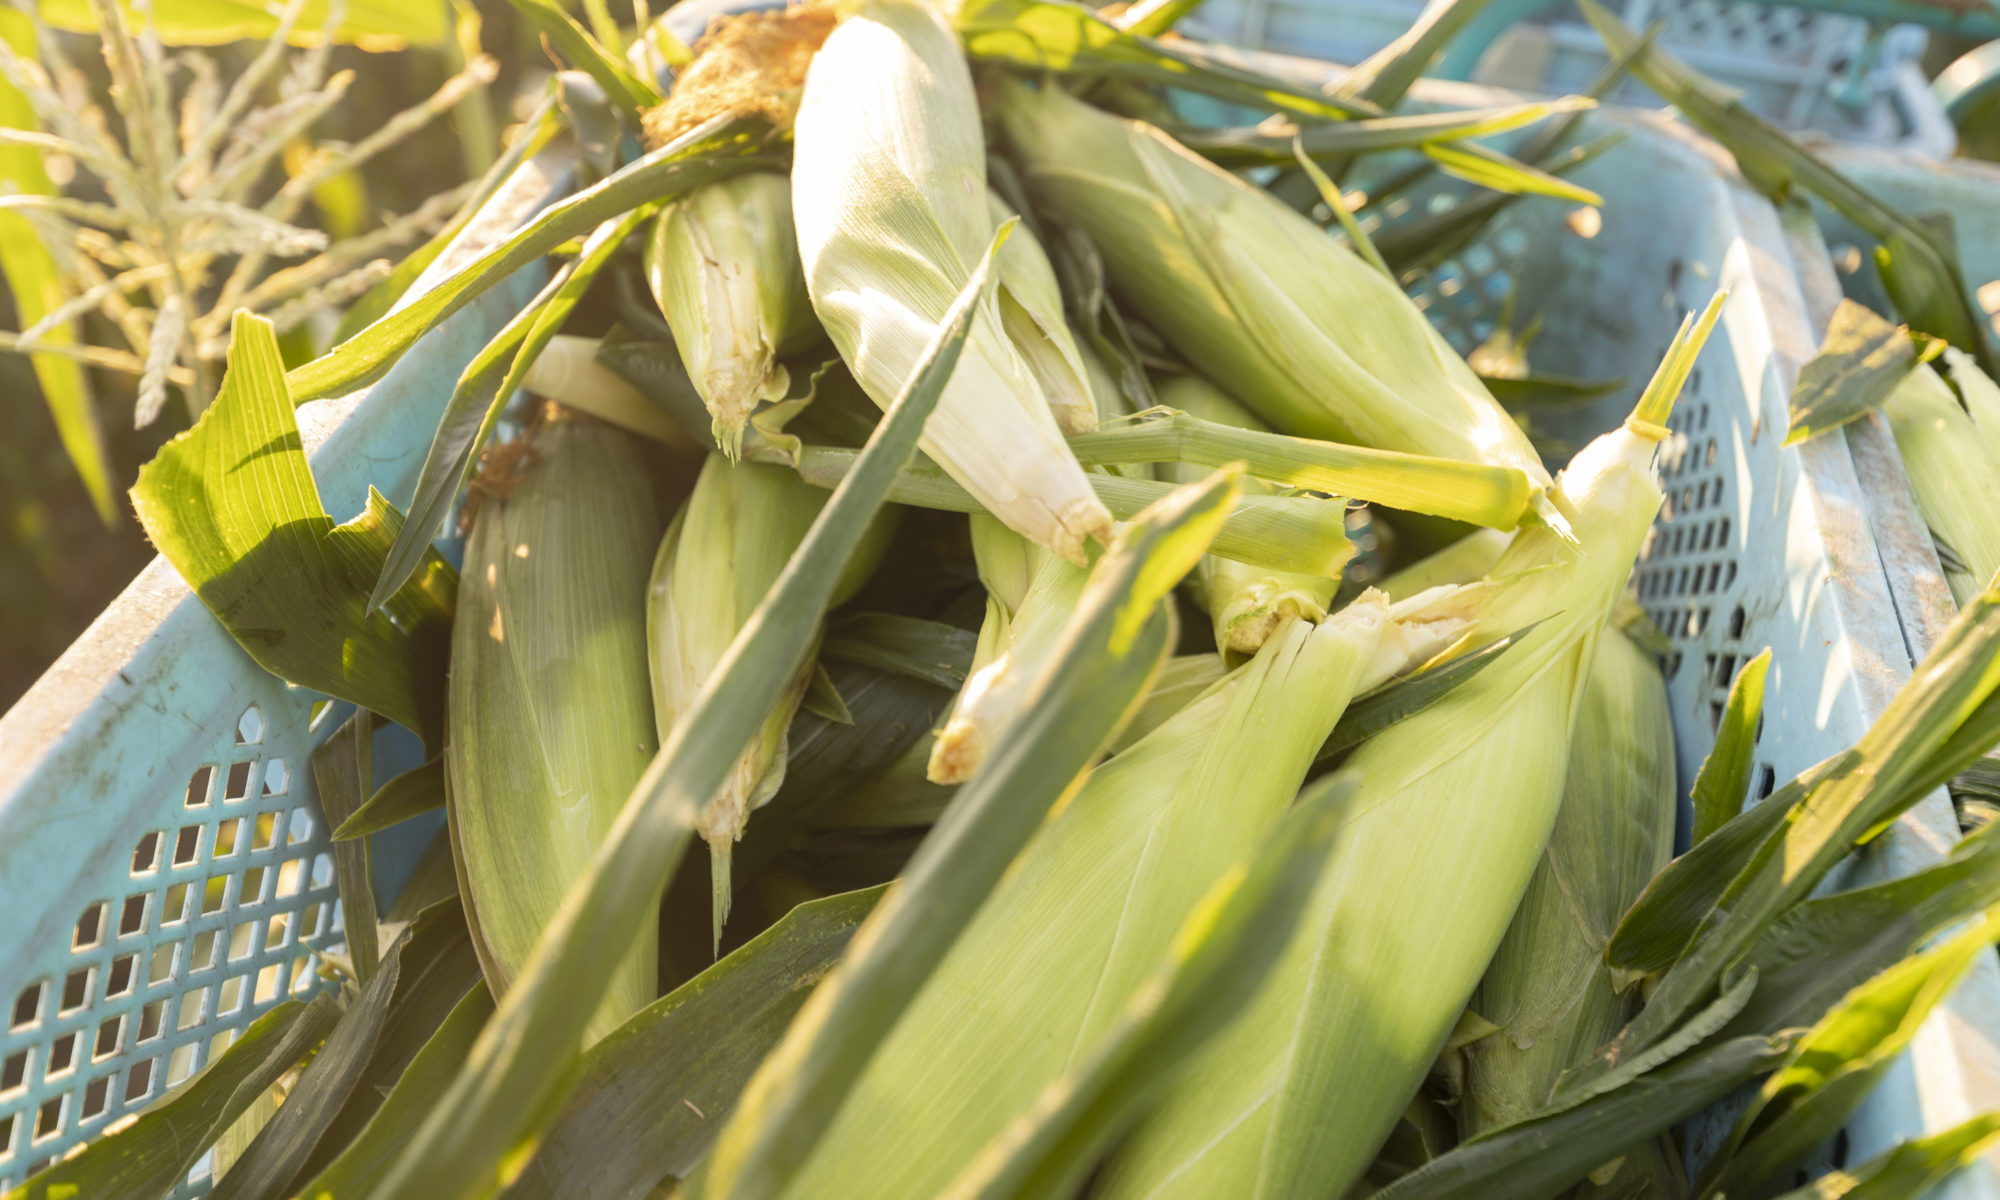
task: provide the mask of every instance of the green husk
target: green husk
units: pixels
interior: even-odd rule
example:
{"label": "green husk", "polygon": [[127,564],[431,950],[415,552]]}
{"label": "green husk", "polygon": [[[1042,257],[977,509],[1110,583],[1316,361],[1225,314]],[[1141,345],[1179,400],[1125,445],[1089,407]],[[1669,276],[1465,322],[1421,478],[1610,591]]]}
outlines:
{"label": "green husk", "polygon": [[[823,507],[828,495],[784,468],[746,462],[733,464],[722,454],[710,454],[688,500],[659,543],[647,593],[646,631],[651,669],[653,706],[660,739],[664,741],[713,675],[739,632],[777,579]],[[731,905],[731,854],[753,811],[774,796],[784,780],[787,730],[812,678],[814,655],[799,669],[697,825],[710,850],[714,932],[717,942]],[[836,588],[833,604],[841,603],[872,572],[885,544],[886,525],[877,524]]]}
{"label": "green husk", "polygon": [[740,457],[744,426],[758,403],[782,398],[789,386],[789,374],[776,357],[816,335],[817,329],[800,264],[788,179],[774,172],[752,172],[706,185],[664,204],[652,226],[645,250],[646,278],[691,381],[712,416],[715,440],[732,459]]}
{"label": "green husk", "polygon": [[1403,667],[1464,620],[1431,628],[1422,649],[1387,634],[1397,624],[1384,597],[1370,596],[1322,623],[1291,621],[1252,660],[1092,773],[1072,800],[1051,813],[884,1043],[812,1157],[793,1180],[788,1196],[930,1197],[951,1180],[1045,1085],[1079,1061],[1160,959],[1195,901],[1286,811],[1315,754],[1351,695]]}
{"label": "green husk", "polygon": [[1362,744],[1347,763],[1362,781],[1313,904],[1269,985],[1239,1022],[1212,1042],[1108,1165],[1100,1192],[1108,1198],[1255,1194],[1264,1197],[1338,1196],[1357,1183],[1435,1061],[1491,958],[1546,846],[1561,797],[1570,737],[1599,637],[1663,497],[1650,466],[1677,377],[1698,337],[1677,346],[1627,426],[1595,440],[1572,460],[1549,494],[1571,525],[1577,544],[1539,527],[1519,532],[1492,572],[1497,588],[1466,643],[1477,645],[1534,625],[1522,642],[1441,700]]}
{"label": "green husk", "polygon": [[[1191,577],[1193,591],[1213,621],[1216,645],[1226,656],[1252,655],[1284,621],[1294,618],[1321,620],[1339,585],[1339,578],[1273,571],[1210,555],[1202,560]],[[1155,384],[1161,403],[1204,420],[1267,432],[1268,426],[1205,379],[1188,374]],[[1178,482],[1198,477],[1205,468],[1183,465],[1172,468]],[[1246,491],[1258,489],[1255,481],[1246,481]]]}
{"label": "green husk", "polygon": [[1576,718],[1562,799],[1548,846],[1473,1001],[1472,1009],[1501,1029],[1466,1048],[1461,1123],[1468,1137],[1526,1118],[1548,1104],[1560,1073],[1582,1063],[1615,1034],[1638,1004],[1636,989],[1619,994],[1601,955],[1611,932],[1644,885],[1672,856],[1677,778],[1668,698],[1661,674],[1649,655],[1622,634],[1607,630],[1600,638]]}
{"label": "green husk", "polygon": [[1948,349],[1948,365],[1959,394],[1930,366],[1920,365],[1908,373],[1882,406],[1904,461],[1919,508],[1933,534],[1944,550],[1946,581],[1958,605],[1971,602],[2000,568],[2000,523],[1994,519],[1994,503],[2000,496],[2000,394],[1967,354]]}
{"label": "green husk", "polygon": [[1049,87],[1035,88],[1012,80],[1004,85],[999,114],[1025,182],[1049,215],[1083,230],[1101,253],[1123,300],[1192,362],[1274,426],[1285,433],[1521,469],[1537,487],[1548,478],[1526,436],[1394,283],[1277,199],[1195,156],[1151,126],[1110,116]]}
{"label": "green husk", "polygon": [[[937,12],[919,0],[860,0],[812,60],[797,117],[792,182],[800,253],[815,311],[856,379],[877,405],[887,408],[912,374],[919,354],[994,234],[978,103],[958,40]],[[1087,539],[1109,543],[1112,521],[1067,447],[1035,372],[1006,329],[1000,299],[980,304],[962,358],[925,430],[921,447],[941,468],[1012,529],[1081,566]]]}
{"label": "green husk", "polygon": [[[1066,321],[1060,288],[1052,265],[1038,239],[1024,224],[1003,245],[995,261],[1000,276],[998,299],[1003,329],[1029,368],[1063,434],[1070,435],[1092,431],[1099,416],[1088,367]],[[1017,215],[995,191],[988,189],[988,208],[996,225]]]}
{"label": "green husk", "polygon": [[[552,407],[551,413],[510,451],[519,473],[487,471],[486,491],[467,538],[453,637],[446,755],[450,815],[461,864],[462,886],[493,992],[503,995],[609,828],[657,746],[646,666],[645,571],[662,529],[650,472],[639,442],[625,433]],[[632,942],[585,1032],[590,1041],[608,1032],[655,996],[656,921],[651,917],[622,932]]]}

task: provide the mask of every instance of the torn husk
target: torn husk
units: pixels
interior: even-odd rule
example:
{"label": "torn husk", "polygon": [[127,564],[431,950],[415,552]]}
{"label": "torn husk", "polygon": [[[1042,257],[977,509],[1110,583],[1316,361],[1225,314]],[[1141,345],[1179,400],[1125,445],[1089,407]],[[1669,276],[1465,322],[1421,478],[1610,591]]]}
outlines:
{"label": "torn husk", "polygon": [[[784,468],[748,462],[733,464],[722,454],[709,455],[691,495],[659,544],[647,593],[646,629],[656,723],[662,741],[690,708],[819,515],[828,495]],[[754,811],[773,796],[783,781],[787,730],[810,681],[815,653],[791,679],[721,789],[703,811],[697,828],[711,851],[713,932],[718,940],[731,903],[731,853]],[[871,573],[886,543],[889,517],[877,520],[844,574],[833,601],[836,605]]]}
{"label": "torn husk", "polygon": [[781,400],[790,386],[789,373],[776,359],[818,332],[798,258],[788,179],[773,172],[753,172],[702,186],[665,204],[651,227],[643,259],[648,286],[671,331],[682,363],[712,417],[714,438],[732,460],[740,458],[745,425],[760,402]]}
{"label": "torn husk", "polygon": [[[1339,584],[1339,579],[1260,568],[1211,555],[1205,557],[1191,577],[1191,586],[1213,622],[1217,648],[1234,660],[1253,653],[1288,619],[1323,619]],[[1204,420],[1268,432],[1270,427],[1202,377],[1184,374],[1155,384],[1161,403]],[[1183,483],[1206,472],[1206,467],[1180,465],[1167,468],[1175,479]],[[1275,489],[1254,480],[1245,480],[1246,492],[1272,493]]]}

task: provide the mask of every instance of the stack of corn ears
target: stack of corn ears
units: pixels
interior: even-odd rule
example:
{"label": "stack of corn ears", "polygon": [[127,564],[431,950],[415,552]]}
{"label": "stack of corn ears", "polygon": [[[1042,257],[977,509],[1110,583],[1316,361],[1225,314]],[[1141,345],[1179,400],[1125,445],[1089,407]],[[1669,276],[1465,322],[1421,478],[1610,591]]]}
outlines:
{"label": "stack of corn ears", "polygon": [[1161,956],[1194,903],[1285,811],[1349,698],[1430,657],[1470,628],[1480,590],[1440,589],[1395,606],[1375,592],[1321,622],[1288,619],[1249,663],[1204,690],[1090,775],[1079,794],[1052,814],[896,1027],[786,1196],[928,1197],[936,1194],[1051,1081],[1085,1054]]}
{"label": "stack of corn ears", "polygon": [[[814,310],[857,381],[880,406],[887,407],[911,377],[919,355],[991,240],[995,226],[977,98],[957,39],[935,10],[919,0],[866,0],[841,22],[812,61],[797,118],[792,185],[799,249]],[[1032,295],[1044,282],[1017,252],[1002,262],[1003,274],[1016,298],[982,306],[951,381],[926,428],[922,449],[1009,528],[1081,566],[1087,541],[1109,542],[1112,520],[1064,443],[1054,406],[1070,407],[1067,394],[1052,399],[1042,380],[1067,378],[1077,394],[1089,395],[1074,346],[1044,347],[1042,338],[1069,340],[1059,321],[1049,326],[1047,300]]]}
{"label": "stack of corn ears", "polygon": [[1654,448],[1664,433],[1656,403],[1580,451],[1550,492],[1577,538],[1574,545],[1547,528],[1523,529],[1492,571],[1496,585],[1469,640],[1482,643],[1534,626],[1520,645],[1442,700],[1363,743],[1347,764],[1360,780],[1328,868],[1286,956],[1244,1017],[1211,1042],[1107,1165],[1102,1196],[1339,1195],[1357,1183],[1433,1064],[1494,954],[1548,842],[1563,790],[1570,740],[1602,630],[1664,496],[1651,471]]}

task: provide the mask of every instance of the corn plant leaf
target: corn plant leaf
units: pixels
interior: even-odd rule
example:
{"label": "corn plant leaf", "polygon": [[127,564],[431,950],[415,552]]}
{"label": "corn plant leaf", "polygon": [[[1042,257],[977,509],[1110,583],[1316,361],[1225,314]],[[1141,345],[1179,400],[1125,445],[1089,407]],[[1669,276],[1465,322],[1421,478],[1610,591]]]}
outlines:
{"label": "corn plant leaf", "polygon": [[640,206],[749,169],[783,169],[774,159],[757,153],[759,124],[718,116],[635,161],[600,182],[547,208],[534,220],[408,305],[379,319],[320,358],[296,368],[286,377],[296,403],[343,393],[378,379],[418,338],[526,264]]}
{"label": "corn plant leaf", "polygon": [[330,340],[334,346],[344,342],[387,314],[430,265],[434,262],[521,164],[544,150],[563,128],[552,93],[544,97],[540,105],[484,173],[457,214],[422,245],[403,255],[385,278],[378,282],[342,313]]}
{"label": "corn plant leaf", "polygon": [[285,1001],[251,1023],[224,1052],[170,1097],[145,1111],[127,1130],[88,1144],[83,1152],[33,1176],[6,1195],[5,1200],[71,1200],[82,1197],[162,1196],[180,1184],[207,1148],[286,1072],[323,1040],[339,1018],[339,1005],[324,993],[310,1002]]}
{"label": "corn plant leaf", "polygon": [[471,469],[477,452],[497,424],[501,408],[574,309],[602,267],[629,234],[650,215],[651,205],[643,205],[593,229],[577,258],[555,275],[530,305],[508,323],[465,368],[446,406],[420,472],[407,521],[398,535],[369,599],[371,609],[386,602],[418,567]]}
{"label": "corn plant leaf", "polygon": [[335,843],[365,837],[425,813],[440,810],[444,807],[443,786],[444,768],[442,756],[437,756],[416,767],[392,777],[379,788],[358,808],[339,821],[330,837]]}
{"label": "corn plant leaf", "polygon": [[[103,522],[115,523],[119,510],[112,489],[112,467],[81,362],[54,354],[31,354],[31,365],[62,444]],[[0,271],[13,298],[19,328],[27,330],[70,299],[57,264],[28,220],[15,212],[0,213]],[[45,169],[41,151],[32,145],[0,143],[0,180],[8,194],[52,196],[57,192]],[[25,13],[11,8],[0,10],[0,39],[27,62],[38,58],[32,21]],[[33,108],[16,88],[0,79],[0,127],[28,131],[39,128]],[[54,346],[75,344],[75,331],[67,325],[49,330],[40,340]]]}
{"label": "corn plant leaf", "polygon": [[[1355,550],[1346,533],[1345,504],[1313,495],[1239,495],[1216,535],[1210,551],[1219,557],[1280,570],[1336,579]],[[928,460],[917,460],[898,474],[888,496],[895,503],[946,511],[970,513],[984,511],[965,489]],[[1097,497],[1118,520],[1129,520],[1174,490],[1170,483],[1092,472],[1086,478]],[[855,463],[855,452],[835,447],[805,446],[796,465],[802,478],[818,487],[836,487]]]}
{"label": "corn plant leaf", "polygon": [[286,1187],[306,1160],[323,1131],[348,1098],[372,1054],[400,977],[401,957],[408,940],[399,938],[389,949],[371,978],[334,1026],[281,1105],[210,1193],[218,1200],[276,1200],[287,1194]]}
{"label": "corn plant leaf", "polygon": [[1724,1151],[1712,1159],[1702,1184],[1703,1196],[1755,1195],[1833,1136],[1848,1119],[1913,1036],[1926,1017],[2000,935],[2000,914],[1991,913],[1942,945],[1894,965],[1853,990],[1793,1048],[1785,1063],[1763,1084],[1757,1098],[1740,1118]]}
{"label": "corn plant leaf", "polygon": [[330,1130],[326,1143],[340,1146],[340,1154],[298,1191],[299,1200],[345,1200],[366,1195],[444,1091],[464,1061],[480,1030],[494,1010],[490,992],[482,985],[469,988],[401,1072],[385,1085],[389,1090],[356,1137],[349,1140],[336,1139]]}
{"label": "corn plant leaf", "polygon": [[1426,146],[1427,155],[1447,174],[1478,186],[1508,195],[1537,195],[1600,207],[1603,199],[1595,192],[1564,180],[1558,175],[1513,158],[1489,147],[1474,143],[1453,143]]}
{"label": "corn plant leaf", "polygon": [[1324,763],[1390,727],[1430,707],[1491,664],[1535,627],[1538,622],[1436,666],[1402,676],[1351,703],[1316,756],[1315,763]]}
{"label": "corn plant leaf", "polygon": [[510,0],[512,7],[549,41],[557,52],[574,67],[585,72],[602,87],[608,99],[634,121],[643,110],[660,104],[665,99],[658,89],[608,50],[580,24],[553,0]]}
{"label": "corn plant leaf", "polygon": [[[373,773],[374,717],[366,710],[358,710],[313,751],[311,762],[316,792],[327,821],[338,826],[365,804]],[[337,842],[333,848],[336,879],[344,920],[344,937],[358,982],[366,986],[380,961],[377,919],[378,909],[372,886],[368,842],[364,839]]]}
{"label": "corn plant leaf", "polygon": [[1569,1108],[1614,1091],[1707,1041],[1741,1013],[1759,989],[1758,972],[1752,967],[1736,972],[1716,999],[1665,1038],[1624,1054],[1623,1034],[1597,1050],[1591,1064],[1602,1070],[1565,1072],[1558,1082],[1547,1111]]}
{"label": "corn plant leaf", "polygon": [[[1596,106],[1588,97],[1572,96],[1552,100],[1479,109],[1454,110],[1315,124],[1298,129],[1296,137],[1309,157],[1320,159],[1423,146],[1438,142],[1490,136],[1525,127],[1557,114],[1585,111]],[[1221,165],[1233,167],[1291,162],[1295,135],[1273,133],[1254,126],[1245,128],[1176,130],[1174,135],[1182,144]]]}
{"label": "corn plant leaf", "polygon": [[1337,776],[1311,791],[1268,833],[1260,850],[1218,882],[1183,922],[1165,962],[1134,994],[1096,1044],[1071,1071],[1050,1082],[1037,1101],[989,1145],[942,1194],[950,1200],[1023,1200],[1072,1194],[1109,1145],[1137,1119],[1162,1082],[1243,1008],[1278,962],[1326,861],[1354,781]]}
{"label": "corn plant leaf", "polygon": [[601,1200],[642,1195],[664,1176],[687,1176],[706,1153],[757,1064],[777,1041],[818,980],[830,970],[884,890],[879,887],[808,902],[686,984],[632,1017],[586,1053],[573,1097],[522,1175],[505,1194],[509,1200]]}
{"label": "corn plant leaf", "polygon": [[1471,1139],[1375,1193],[1371,1200],[1451,1200],[1474,1195],[1486,1200],[1538,1200],[1560,1192],[1627,1150],[1661,1133],[1781,1063],[1798,1033],[1769,1037],[1744,1037],[1718,1042],[1572,1108],[1515,1123]]}
{"label": "corn plant leaf", "polygon": [[[1631,978],[1666,969],[1683,953],[1729,886],[1779,828],[1806,791],[1802,780],[1794,780],[1766,799],[1743,810],[1656,875],[1621,920],[1605,950],[1606,962],[1614,971]],[[1813,770],[1825,771],[1827,763]],[[1819,777],[1811,773],[1801,779]]]}
{"label": "corn plant leaf", "polygon": [[1714,747],[1706,758],[1692,788],[1694,815],[1692,838],[1697,845],[1742,812],[1750,784],[1756,739],[1762,718],[1765,681],[1772,653],[1767,649],[1743,664],[1731,684],[1726,708],[1717,729]]}
{"label": "corn plant leaf", "polygon": [[698,1194],[713,1200],[765,1200],[779,1191],[809,1154],[890,1029],[1047,812],[1106,745],[1139,702],[1169,651],[1171,619],[1158,604],[1200,559],[1240,485],[1240,472],[1225,471],[1183,488],[1127,526],[1093,571],[1058,649],[1032,685],[1018,713],[996,736],[995,747],[931,831],[840,966],[808,1004],[750,1084],[741,1107],[721,1137]]}
{"label": "corn plant leaf", "polygon": [[[133,29],[147,29],[167,45],[208,46],[249,39],[267,40],[278,32],[283,5],[269,5],[250,0],[179,0],[165,5],[145,5],[132,0],[120,0],[127,24]],[[335,38],[371,50],[393,50],[409,45],[437,46],[445,42],[452,27],[444,0],[347,0],[339,5],[340,19]],[[42,20],[59,30],[82,33],[96,32],[97,26],[90,0],[40,0],[36,8]],[[334,8],[335,0],[306,0],[293,26],[290,40],[302,46],[316,42]]]}
{"label": "corn plant leaf", "polygon": [[1454,37],[1485,9],[1490,0],[1451,0],[1447,3],[1427,5],[1411,26],[1386,47],[1372,54],[1342,77],[1336,90],[1343,96],[1364,100],[1385,108],[1393,108]]}
{"label": "corn plant leaf", "polygon": [[1348,445],[1221,424],[1169,409],[1140,414],[1067,439],[1072,451],[1084,465],[1175,462],[1214,467],[1241,461],[1250,475],[1279,484],[1495,528],[1512,529],[1529,510],[1530,482],[1523,471],[1514,468]]}
{"label": "corn plant leaf", "polygon": [[[1712,915],[1649,996],[1647,1006],[1628,1028],[1628,1045],[1635,1050],[1660,1039],[1709,994],[1727,968],[1746,953],[1782,913],[1806,897],[1836,863],[1931,789],[1940,785],[2000,739],[2000,582],[1967,604],[1857,746],[1807,774],[1816,778],[1758,847],[1713,906]],[[1744,821],[1766,806],[1762,803],[1737,820]],[[1703,845],[1721,841],[1728,826]]]}
{"label": "corn plant leaf", "polygon": [[431,549],[418,570],[379,611],[367,611],[367,596],[402,525],[401,515],[371,490],[366,509],[353,520],[337,526],[322,507],[298,431],[272,324],[261,317],[239,311],[235,319],[227,369],[218,396],[192,428],[171,441],[142,470],[131,495],[147,535],[250,656],[278,677],[385,716],[435,741],[441,733],[444,667],[448,656],[457,574]]}
{"label": "corn plant leaf", "polygon": [[[468,992],[481,989],[483,981],[462,906],[455,893],[448,892],[406,917],[399,977],[385,1020],[362,1074],[295,1178],[310,1179],[325,1170],[370,1123],[385,1097]],[[409,896],[413,904],[422,902],[421,895]]]}
{"label": "corn plant leaf", "polygon": [[866,535],[897,471],[908,461],[958,359],[975,307],[986,294],[994,252],[1012,226],[1004,226],[922,356],[902,394],[877,426],[848,479],[836,490],[774,587],[741,631],[709,685],[666,740],[603,843],[482,1033],[462,1071],[375,1190],[383,1200],[495,1194],[556,1117],[576,1072],[581,1040],[604,982],[617,971],[625,947],[593,931],[629,927],[655,909],[667,881],[682,858],[698,817],[819,638],[819,622],[851,557]]}
{"label": "corn plant leaf", "polygon": [[1789,430],[1784,445],[1792,445],[1841,426],[1880,406],[1910,372],[1931,356],[1920,349],[1905,327],[1898,327],[1866,307],[1844,298],[1836,309],[1816,356],[1801,370],[1790,399]]}
{"label": "corn plant leaf", "polygon": [[[1508,206],[1520,199],[1522,193],[1481,189],[1434,213],[1422,206],[1413,207],[1410,219],[1388,222],[1370,235],[1382,256],[1401,276],[1433,267],[1463,250]],[[1533,161],[1536,169],[1558,179],[1618,145],[1624,138],[1623,131],[1614,131],[1591,142]]]}
{"label": "corn plant leaf", "polygon": [[[1656,45],[1646,44],[1631,55],[1633,73],[1698,128],[1731,151],[1747,180],[1780,203],[1797,187],[1811,192],[1878,241],[1877,263],[1888,296],[1911,328],[1940,338],[1975,356],[1988,376],[2000,377],[2000,354],[1968,290],[1955,257],[1928,230],[1848,179],[1778,128],[1747,110],[1733,92],[1698,73]],[[1639,41],[1638,35],[1594,0],[1578,0],[1583,11],[1613,53],[1624,57]]]}
{"label": "corn plant leaf", "polygon": [[953,691],[962,686],[970,670],[977,641],[976,633],[953,625],[895,614],[858,613],[838,620],[830,628],[821,650],[821,658],[870,667],[919,679]]}
{"label": "corn plant leaf", "polygon": [[1946,929],[2000,902],[2000,829],[1989,826],[1963,840],[1945,860],[1907,876],[1806,901],[1783,915],[1747,955],[1745,962],[1760,971],[1760,989],[1722,1032],[1727,1036],[1814,1025],[1852,989],[1911,954]]}
{"label": "corn plant leaf", "polygon": [[1927,1195],[1960,1167],[1969,1164],[2000,1137],[2000,1112],[1988,1112],[1934,1135],[1905,1141],[1854,1169],[1830,1171],[1802,1187],[1782,1194],[1777,1200],[1898,1200]]}
{"label": "corn plant leaf", "polygon": [[967,0],[958,10],[954,20],[970,58],[1028,69],[1185,89],[1254,108],[1281,111],[1318,121],[1384,115],[1373,103],[1335,97],[1226,62],[1186,41],[1169,45],[1121,29],[1083,7],[1054,0]]}

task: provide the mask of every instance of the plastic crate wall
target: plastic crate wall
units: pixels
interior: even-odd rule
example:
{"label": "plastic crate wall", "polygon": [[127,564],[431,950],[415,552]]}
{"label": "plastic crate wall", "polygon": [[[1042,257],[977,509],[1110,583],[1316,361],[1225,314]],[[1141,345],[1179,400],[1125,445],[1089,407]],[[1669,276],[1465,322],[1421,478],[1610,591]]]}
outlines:
{"label": "plastic crate wall", "polygon": [[[1710,749],[1731,681],[1742,663],[1768,647],[1773,657],[1751,783],[1757,799],[1811,764],[1854,743],[1910,673],[1912,662],[1882,563],[1910,546],[1910,534],[1876,524],[1879,481],[1858,467],[1844,438],[1826,437],[1783,449],[1789,395],[1799,369],[1814,353],[1830,307],[1809,303],[1794,265],[1798,233],[1743,184],[1721,149],[1659,115],[1606,109],[1589,118],[1598,133],[1622,125],[1628,140],[1574,176],[1604,196],[1602,211],[1586,216],[1567,203],[1528,200],[1512,206],[1468,250],[1429,273],[1414,294],[1451,341],[1465,351],[1492,333],[1511,294],[1517,326],[1536,316],[1545,322],[1529,353],[1536,373],[1629,380],[1625,390],[1557,434],[1578,443],[1628,411],[1683,316],[1723,286],[1731,292],[1725,314],[1677,404],[1658,463],[1668,497],[1636,570],[1639,602],[1675,647],[1666,665],[1683,797]],[[1989,956],[1930,1022],[1815,1167],[1859,1164],[1904,1138],[1934,1132],[2000,1105],[2000,971]],[[1925,799],[1838,876],[1842,887],[1906,874],[1940,858],[1960,837],[1950,800],[1940,791]],[[1935,1194],[1959,1200],[2000,1196],[2000,1162],[1989,1158],[1962,1172]],[[1694,1124],[1690,1157],[1702,1159],[1732,1122],[1727,1105]],[[1427,84],[1421,97],[1469,105],[1504,100],[1504,93]],[[1885,556],[1877,529],[1902,539]]]}
{"label": "plastic crate wall", "polygon": [[[250,1022],[284,999],[307,996],[330,983],[314,956],[341,949],[341,925],[326,826],[313,790],[310,753],[352,709],[275,680],[242,652],[165,561],[156,558],[0,722],[0,980],[0,1191],[105,1131],[203,1069]],[[298,413],[302,438],[328,512],[343,520],[360,510],[370,483],[405,503],[442,407],[466,362],[533,294],[546,272],[540,264],[524,269],[432,332],[385,377],[366,391],[307,404]],[[542,205],[558,185],[559,167],[543,160],[518,171],[416,286],[426,288]],[[206,1193],[205,1159],[174,1195]]]}
{"label": "plastic crate wall", "polygon": [[[1927,39],[1920,29],[1900,28],[1883,40],[1874,66],[1851,82],[1864,98],[1856,105],[1837,101],[1833,89],[1866,55],[1870,28],[1862,18],[1744,0],[1627,0],[1613,7],[1634,29],[1665,21],[1661,43],[1695,67],[1742,92],[1748,108],[1788,128],[1815,129],[1845,140],[1908,146],[1933,155],[1949,155],[1957,139],[1916,65]],[[1191,32],[1235,45],[1352,64],[1387,45],[1425,10],[1424,0],[1207,0],[1185,24]],[[1550,94],[1583,89],[1607,62],[1601,40],[1571,4],[1497,36],[1477,78],[1494,85]],[[1645,106],[1658,100],[1640,84],[1628,79],[1613,94],[1619,102]]]}

